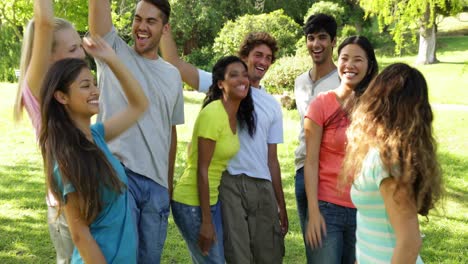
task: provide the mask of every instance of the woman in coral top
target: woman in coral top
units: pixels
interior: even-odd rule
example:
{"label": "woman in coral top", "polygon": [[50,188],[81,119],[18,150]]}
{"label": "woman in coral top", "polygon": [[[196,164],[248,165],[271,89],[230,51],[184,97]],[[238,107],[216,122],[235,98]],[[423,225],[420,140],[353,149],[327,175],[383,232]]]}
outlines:
{"label": "woman in coral top", "polygon": [[338,189],[338,177],[345,153],[346,139],[346,130],[350,122],[347,115],[378,71],[378,67],[373,48],[369,41],[363,36],[355,36],[345,39],[338,49],[338,71],[341,82],[339,87],[333,90],[319,94],[309,105],[304,122],[304,126],[306,142],[306,160],[304,168],[304,175],[308,205],[307,223],[305,235],[306,242],[312,247],[312,263],[355,263],[355,250],[356,210],[351,200],[348,187]]}

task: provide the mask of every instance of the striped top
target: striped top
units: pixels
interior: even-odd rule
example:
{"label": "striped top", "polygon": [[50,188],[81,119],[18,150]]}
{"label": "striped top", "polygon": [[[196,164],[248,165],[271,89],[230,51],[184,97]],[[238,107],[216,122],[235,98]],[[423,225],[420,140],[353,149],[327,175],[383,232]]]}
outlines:
{"label": "striped top", "polygon": [[[384,170],[378,149],[372,147],[363,162],[361,173],[354,183],[351,189],[351,197],[353,202],[357,209],[356,254],[356,259],[359,264],[371,263],[375,264],[382,263],[390,263],[392,258],[394,248],[396,244],[396,239],[393,227],[391,226],[379,188],[383,179],[389,177],[388,172]],[[416,263],[423,263],[422,259],[418,256]]]}

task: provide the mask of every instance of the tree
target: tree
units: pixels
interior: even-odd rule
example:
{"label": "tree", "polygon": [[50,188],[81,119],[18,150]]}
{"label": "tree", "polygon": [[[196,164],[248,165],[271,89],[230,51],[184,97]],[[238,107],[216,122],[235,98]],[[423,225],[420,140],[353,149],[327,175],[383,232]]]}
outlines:
{"label": "tree", "polygon": [[278,53],[278,57],[281,57],[285,55],[291,55],[295,53],[295,44],[301,36],[300,26],[280,9],[267,14],[253,15],[245,15],[240,17],[234,21],[228,21],[221,30],[215,40],[213,47],[213,50],[217,57],[227,55],[236,54],[240,45],[247,33],[251,32],[260,31],[268,32],[270,34],[276,39],[280,48]]}
{"label": "tree", "polygon": [[379,22],[379,26],[381,30],[386,26],[392,26],[391,33],[396,44],[395,51],[397,54],[401,54],[401,50],[407,35],[411,36],[412,41],[416,41],[416,32],[419,32],[419,48],[416,63],[421,64],[431,64],[437,62],[436,55],[436,28],[435,19],[438,14],[447,15],[452,15],[460,12],[462,5],[462,0],[406,0],[402,1],[398,0],[381,0],[377,1],[369,0],[358,0],[366,12],[366,16],[372,14],[377,16]]}

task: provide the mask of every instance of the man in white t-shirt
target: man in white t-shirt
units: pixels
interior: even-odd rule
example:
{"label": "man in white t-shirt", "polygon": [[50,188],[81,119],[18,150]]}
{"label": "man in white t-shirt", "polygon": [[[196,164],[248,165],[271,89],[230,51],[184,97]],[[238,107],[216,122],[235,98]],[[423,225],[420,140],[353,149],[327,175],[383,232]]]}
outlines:
{"label": "man in white t-shirt", "polygon": [[[170,13],[170,6],[167,0],[144,0],[137,3],[132,26],[132,32],[134,43],[133,47],[128,46],[119,36],[112,24],[109,0],[89,0],[89,26],[91,34],[102,36],[113,48],[117,54],[141,85],[150,102],[149,108],[136,124],[109,144],[111,151],[118,157],[125,167],[128,176],[129,202],[133,214],[136,233],[138,237],[138,263],[160,263],[163,248],[167,233],[168,216],[170,211],[170,198],[177,141],[175,126],[184,122],[184,115],[182,85],[182,81],[178,70],[158,56],[159,43],[161,36],[168,28],[168,21]],[[119,83],[106,64],[96,60],[99,85],[102,89],[100,97],[100,108],[99,120],[105,120],[123,108],[127,104]]]}
{"label": "man in white t-shirt", "polygon": [[[325,14],[316,14],[310,16],[304,26],[304,31],[307,48],[312,60],[313,66],[308,70],[297,77],[295,81],[295,86],[294,90],[297,107],[299,113],[300,119],[299,145],[295,152],[295,167],[296,171],[295,184],[295,192],[298,211],[302,232],[304,234],[308,209],[307,198],[304,183],[304,164],[306,156],[306,148],[303,122],[310,101],[316,97],[318,93],[337,88],[340,83],[336,67],[333,61],[333,49],[336,44],[336,37],[337,25],[334,18]],[[304,243],[306,251],[307,263],[311,263],[311,247],[306,244],[304,238]]]}
{"label": "man in white t-shirt", "polygon": [[[275,59],[275,54],[278,50],[276,40],[265,32],[249,33],[240,47],[239,56],[247,64],[256,118],[256,133],[251,137],[246,129],[239,130],[240,151],[230,162],[227,169],[223,174],[220,187],[220,197],[223,215],[224,245],[225,255],[227,263],[281,263],[284,255],[284,237],[288,229],[288,221],[281,180],[281,174],[277,154],[277,144],[283,142],[282,110],[278,102],[260,86],[260,81]],[[181,73],[183,80],[192,87],[203,92],[207,91],[212,82],[211,73],[200,70],[179,58],[174,40],[170,34],[165,34],[161,41],[161,49],[163,57],[176,66]]]}

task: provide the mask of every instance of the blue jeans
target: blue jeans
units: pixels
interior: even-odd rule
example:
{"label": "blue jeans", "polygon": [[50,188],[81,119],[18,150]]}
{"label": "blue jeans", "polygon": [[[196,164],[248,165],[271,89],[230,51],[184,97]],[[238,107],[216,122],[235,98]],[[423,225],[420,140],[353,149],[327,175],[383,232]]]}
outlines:
{"label": "blue jeans", "polygon": [[168,189],[165,188],[149,178],[136,173],[126,168],[124,168],[128,177],[129,201],[130,206],[134,220],[135,226],[135,233],[137,236],[138,264],[153,263],[160,263],[162,252],[167,234],[168,218],[170,209]]}
{"label": "blue jeans", "polygon": [[216,235],[216,240],[209,251],[207,256],[203,255],[198,245],[198,239],[202,218],[200,206],[192,206],[181,203],[175,201],[171,201],[173,218],[189,249],[193,263],[204,263],[223,264],[225,263],[223,243],[223,229],[221,211],[221,206],[219,201],[214,205],[210,207]]}
{"label": "blue jeans", "polygon": [[335,264],[355,264],[355,249],[356,239],[355,235],[356,229],[356,209],[340,206],[329,202],[319,201],[319,209],[325,221],[327,232],[326,237],[322,238],[322,247],[311,250],[311,259],[312,263]]}
{"label": "blue jeans", "polygon": [[305,219],[308,219],[308,204],[307,199],[304,182],[304,169],[303,167],[296,171],[295,182],[295,193],[296,197],[297,209],[299,216],[300,224],[303,236],[304,245],[307,259],[307,263],[312,263],[311,257],[312,249],[306,244],[305,239],[305,227],[307,223]]}

